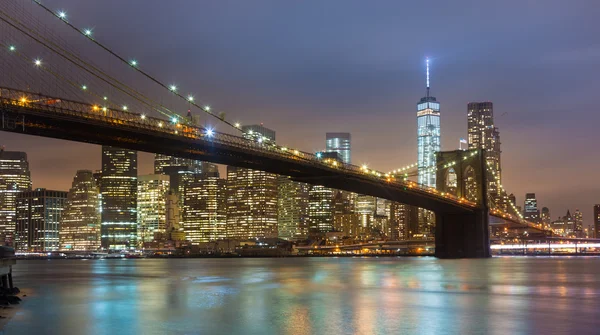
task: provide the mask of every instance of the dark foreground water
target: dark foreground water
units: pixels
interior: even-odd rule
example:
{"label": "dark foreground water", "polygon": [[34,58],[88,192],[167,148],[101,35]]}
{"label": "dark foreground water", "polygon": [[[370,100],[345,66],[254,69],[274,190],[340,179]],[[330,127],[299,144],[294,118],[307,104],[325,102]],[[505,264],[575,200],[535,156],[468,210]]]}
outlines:
{"label": "dark foreground water", "polygon": [[3,330],[7,334],[313,334],[600,334],[600,258],[496,258],[484,260],[439,260],[432,258],[289,258],[285,259],[156,259],[20,261],[14,269],[16,283],[30,292],[16,315]]}

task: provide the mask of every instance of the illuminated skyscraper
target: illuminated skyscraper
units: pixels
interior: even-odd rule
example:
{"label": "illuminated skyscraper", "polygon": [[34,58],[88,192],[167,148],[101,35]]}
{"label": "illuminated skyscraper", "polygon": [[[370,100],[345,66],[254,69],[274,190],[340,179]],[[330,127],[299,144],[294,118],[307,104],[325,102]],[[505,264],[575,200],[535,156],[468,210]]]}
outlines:
{"label": "illuminated skyscraper", "polygon": [[333,200],[334,190],[332,189],[317,185],[310,186],[309,195],[309,235],[316,236],[333,230],[334,210],[334,205]]}
{"label": "illuminated skyscraper", "polygon": [[308,235],[309,221],[308,209],[310,185],[292,181],[288,176],[278,176],[278,230],[279,238],[290,240],[306,239]]}
{"label": "illuminated skyscraper", "polygon": [[[575,224],[574,229],[576,233],[576,234],[581,235],[583,234],[583,216],[582,212],[578,209],[577,208],[573,216],[574,222]],[[584,237],[582,236],[577,236],[580,237]]]}
{"label": "illuminated skyscraper", "polygon": [[[236,167],[227,166],[227,221],[228,237],[242,239],[261,237],[277,237],[277,219],[278,215],[277,211],[278,193],[277,183],[278,175],[267,172]],[[243,126],[244,136],[250,139],[255,139],[263,143],[270,142],[275,142],[275,131],[261,125],[255,125]]]}
{"label": "illuminated skyscraper", "polygon": [[155,233],[165,233],[166,229],[166,221],[167,209],[166,211],[167,194],[169,190],[169,176],[160,174],[151,174],[138,177],[137,186],[137,227],[138,243],[151,242],[155,240]]}
{"label": "illuminated skyscraper", "polygon": [[337,152],[339,155],[342,162],[347,164],[351,164],[351,137],[350,133],[326,133],[326,152]]}
{"label": "illuminated skyscraper", "polygon": [[600,204],[595,204],[594,207],[593,211],[594,213],[594,228],[595,238],[600,238]]}
{"label": "illuminated skyscraper", "polygon": [[535,193],[527,193],[525,198],[524,207],[524,219],[535,223],[539,223],[540,221],[540,212],[537,206],[537,202],[536,198]]}
{"label": "illuminated skyscraper", "polygon": [[59,250],[59,234],[61,217],[67,197],[67,192],[48,190],[41,188],[30,191],[25,191],[17,194],[16,203],[15,249],[22,251],[43,252]]}
{"label": "illuminated skyscraper", "polygon": [[436,187],[436,173],[433,169],[436,164],[435,152],[440,151],[440,104],[435,97],[430,96],[429,71],[429,58],[426,61],[426,96],[422,98],[417,105],[417,127],[418,139],[417,143],[418,147],[418,183],[432,187]]}
{"label": "illuminated skyscraper", "polygon": [[16,197],[19,192],[31,190],[31,181],[29,167],[26,153],[22,152],[13,152],[0,150],[0,244],[5,245],[13,245],[13,241],[15,229],[16,207]]}
{"label": "illuminated skyscraper", "polygon": [[269,237],[278,237],[277,226],[277,203],[278,197],[277,190],[277,175],[261,171],[230,166],[227,166],[227,229],[229,238],[243,239]]}
{"label": "illuminated skyscraper", "polygon": [[[493,102],[472,102],[468,104],[468,149],[486,149],[486,163],[490,165],[491,170],[497,177],[498,182],[501,182],[501,160],[500,137],[498,128],[494,126],[493,109]],[[488,175],[488,191],[493,201],[502,208],[506,208],[504,198],[497,182],[493,175]]]}
{"label": "illuminated skyscraper", "polygon": [[202,174],[195,174],[192,179],[187,182],[184,203],[184,218],[183,229],[186,235],[187,240],[196,245],[202,242],[208,242],[227,238],[227,181],[219,178],[218,173],[204,173]]}
{"label": "illuminated skyscraper", "polygon": [[101,229],[101,243],[103,248],[114,249],[135,248],[137,244],[137,152],[132,150],[102,146],[102,171],[100,185],[100,189],[102,200]]}
{"label": "illuminated skyscraper", "polygon": [[100,204],[99,189],[96,184],[92,171],[88,170],[78,170],[75,176],[68,194],[64,210],[62,214],[59,234],[60,238],[60,250],[69,250],[92,251],[100,248]]}

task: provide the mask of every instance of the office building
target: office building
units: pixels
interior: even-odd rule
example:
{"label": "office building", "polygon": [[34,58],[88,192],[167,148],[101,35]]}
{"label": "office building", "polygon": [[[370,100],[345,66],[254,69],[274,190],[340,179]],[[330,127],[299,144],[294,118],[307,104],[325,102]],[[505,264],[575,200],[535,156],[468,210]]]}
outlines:
{"label": "office building", "polygon": [[596,204],[593,209],[594,221],[594,237],[596,238],[600,238],[600,204]]}
{"label": "office building", "polygon": [[436,165],[436,152],[440,151],[441,143],[440,132],[441,128],[440,121],[440,104],[435,97],[430,95],[429,72],[429,58],[426,61],[426,96],[422,98],[417,105],[417,131],[418,137],[417,141],[418,149],[418,157],[417,161],[418,167],[418,183],[424,185],[431,187],[436,187],[436,173],[433,169]]}
{"label": "office building", "polygon": [[137,152],[132,150],[102,146],[102,169],[100,185],[100,190],[102,201],[101,228],[101,243],[103,248],[118,250],[137,247]]}
{"label": "office building", "polygon": [[[500,191],[501,175],[501,160],[500,137],[498,128],[494,126],[493,106],[493,102],[472,102],[467,105],[468,113],[468,149],[485,149],[485,158],[491,172],[488,176],[488,193],[496,205],[501,208],[506,209],[504,198],[505,195]],[[494,173],[497,177],[497,179],[493,177]]]}
{"label": "office building", "polygon": [[540,212],[537,206],[537,202],[536,198],[535,193],[527,193],[525,198],[524,207],[524,211],[523,215],[524,219],[534,223],[539,223],[540,221]]}
{"label": "office building", "polygon": [[319,185],[311,185],[309,191],[308,211],[309,219],[309,235],[312,237],[322,237],[325,233],[333,231],[334,211],[334,205],[333,201],[334,191],[333,189],[324,187]]}
{"label": "office building", "polygon": [[278,234],[280,238],[288,240],[299,240],[308,238],[309,218],[309,214],[308,209],[309,205],[309,193],[310,185],[292,181],[288,176],[278,176]]}
{"label": "office building", "polygon": [[193,178],[187,182],[184,203],[184,211],[183,230],[186,234],[186,238],[191,244],[196,245],[203,242],[209,242],[227,238],[227,181],[219,178],[218,174],[214,173],[204,173],[202,174],[194,174]]}
{"label": "office building", "polygon": [[61,191],[48,190],[40,188],[30,191],[24,191],[17,194],[16,203],[15,249],[19,251],[41,252],[56,251],[60,249],[59,236],[61,217],[67,197],[67,192]]}
{"label": "office building", "polygon": [[100,214],[101,206],[98,186],[97,186],[92,171],[88,170],[78,170],[73,180],[71,188],[68,193],[64,209],[61,216],[60,229],[59,233],[61,250],[88,251],[93,251],[100,248]]}
{"label": "office building", "polygon": [[31,190],[31,180],[28,162],[26,153],[22,152],[15,152],[0,150],[0,244],[9,246],[13,245],[16,217],[16,197],[19,192]]}
{"label": "office building", "polygon": [[277,219],[278,215],[277,210],[278,193],[277,182],[277,175],[261,171],[229,166],[227,168],[227,226],[229,238],[243,239],[269,237],[277,237]]}
{"label": "office building", "polygon": [[138,244],[143,245],[143,243],[155,241],[159,240],[158,236],[162,236],[166,231],[167,209],[167,195],[169,191],[170,180],[169,176],[161,174],[139,175],[137,182],[137,232]]}
{"label": "office building", "polygon": [[[277,224],[278,211],[277,213],[278,191],[277,184],[278,176],[274,174],[256,170],[227,166],[227,222],[228,236],[232,238],[241,239],[269,237],[278,237]],[[257,140],[262,143],[275,142],[276,136],[275,131],[260,125],[243,126],[244,137]]]}
{"label": "office building", "polygon": [[329,131],[326,135],[326,152],[337,152],[339,155],[342,162],[347,164],[351,164],[351,137],[350,133],[329,133]]}
{"label": "office building", "polygon": [[576,209],[575,213],[573,214],[574,226],[575,224],[574,229],[576,233],[576,234],[580,235],[577,237],[583,237],[583,216],[582,212],[578,209]]}

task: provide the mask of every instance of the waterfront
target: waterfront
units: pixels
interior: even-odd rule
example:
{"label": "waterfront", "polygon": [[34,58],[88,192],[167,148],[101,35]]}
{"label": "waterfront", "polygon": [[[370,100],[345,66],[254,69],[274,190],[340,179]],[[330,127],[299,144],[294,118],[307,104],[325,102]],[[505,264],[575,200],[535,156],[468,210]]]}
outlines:
{"label": "waterfront", "polygon": [[575,258],[567,257],[542,258],[503,257],[487,259],[450,260],[423,258],[341,258],[155,259],[21,261],[13,268],[16,284],[30,292],[2,334],[330,334],[554,334],[564,333],[597,334],[600,324],[597,318],[600,293],[600,257]]}

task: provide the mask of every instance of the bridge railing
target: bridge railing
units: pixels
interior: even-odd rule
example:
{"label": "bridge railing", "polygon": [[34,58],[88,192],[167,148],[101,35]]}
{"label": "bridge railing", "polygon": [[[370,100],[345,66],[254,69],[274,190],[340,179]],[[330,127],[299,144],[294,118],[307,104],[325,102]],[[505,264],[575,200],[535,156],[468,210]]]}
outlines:
{"label": "bridge railing", "polygon": [[139,113],[123,110],[118,110],[103,106],[47,96],[42,94],[7,88],[0,88],[0,102],[3,104],[33,109],[61,115],[78,117],[105,122],[112,125],[126,127],[135,127],[176,136],[222,144],[238,148],[264,156],[280,159],[284,158],[305,164],[353,175],[360,178],[366,178],[378,183],[385,183],[407,188],[413,191],[431,196],[440,197],[466,207],[475,207],[478,205],[463,198],[458,198],[451,194],[437,191],[436,189],[371,169],[341,162],[337,160],[322,158],[316,154],[306,152],[278,145],[257,133],[246,132],[246,137],[242,137],[220,132],[204,127],[192,125],[189,120],[174,119],[166,120]]}

